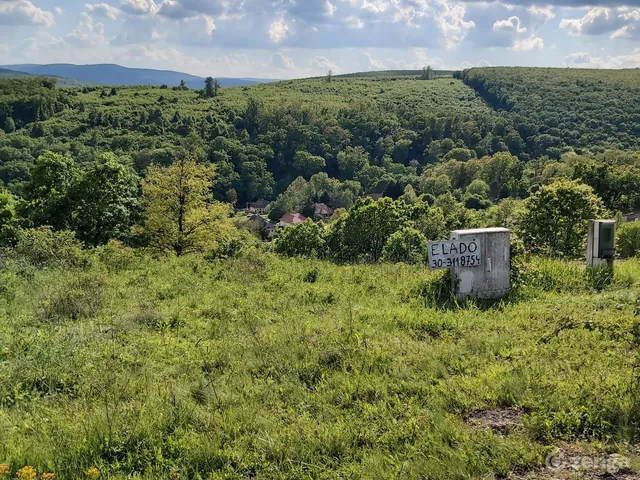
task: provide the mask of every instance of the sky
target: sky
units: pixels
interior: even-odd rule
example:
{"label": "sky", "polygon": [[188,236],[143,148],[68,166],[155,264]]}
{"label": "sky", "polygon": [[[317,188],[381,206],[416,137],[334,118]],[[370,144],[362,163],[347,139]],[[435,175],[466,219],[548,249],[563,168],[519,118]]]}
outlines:
{"label": "sky", "polygon": [[553,0],[550,4],[527,0],[498,0],[490,2],[474,0],[109,0],[99,3],[87,3],[81,0],[0,0],[0,65],[23,63],[115,63],[125,66],[174,70],[204,76],[225,77],[294,78],[322,75],[331,69],[334,74],[386,69],[419,69],[427,65],[437,69],[456,69],[490,65],[506,65],[605,68],[640,68],[640,0]]}

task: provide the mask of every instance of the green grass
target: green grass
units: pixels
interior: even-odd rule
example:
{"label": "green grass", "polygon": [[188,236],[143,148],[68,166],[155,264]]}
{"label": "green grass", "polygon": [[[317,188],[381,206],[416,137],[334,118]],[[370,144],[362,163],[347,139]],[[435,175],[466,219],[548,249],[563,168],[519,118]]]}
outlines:
{"label": "green grass", "polygon": [[[430,275],[423,267],[384,264],[344,266],[314,260],[288,260],[257,251],[246,257],[212,263],[197,257],[156,260],[139,255],[92,257],[83,269],[35,269],[23,264],[8,263],[0,272],[0,463],[10,463],[14,471],[26,464],[57,473],[59,479],[78,478],[90,467],[100,468],[104,478],[420,478],[439,479],[486,478],[540,466],[549,447],[561,441],[585,441],[613,452],[632,439],[638,422],[632,329],[640,287],[640,262],[618,262],[614,283],[599,293],[584,282],[581,267],[557,261],[537,261],[526,286],[510,301],[486,309],[474,305],[445,309],[429,306],[422,293]],[[480,409],[515,406],[526,413],[522,426],[505,436],[466,424],[466,416]]]}

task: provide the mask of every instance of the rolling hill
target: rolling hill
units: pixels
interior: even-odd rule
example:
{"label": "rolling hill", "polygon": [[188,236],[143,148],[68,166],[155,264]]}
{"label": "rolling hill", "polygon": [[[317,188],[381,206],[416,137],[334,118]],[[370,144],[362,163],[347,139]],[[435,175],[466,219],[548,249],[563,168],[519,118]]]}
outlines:
{"label": "rolling hill", "polygon": [[[59,86],[64,87],[76,87],[90,85],[90,82],[85,82],[69,78],[66,78],[53,75],[46,75],[47,77],[51,77],[56,79]],[[0,78],[25,78],[39,76],[39,74],[34,74],[21,71],[12,70],[3,68],[0,68]]]}
{"label": "rolling hill", "polygon": [[33,76],[30,74],[26,73],[7,69],[1,68],[0,69],[0,78],[19,78]]}
{"label": "rolling hill", "polygon": [[[98,84],[121,85],[160,85],[165,84],[171,86],[180,84],[181,79],[191,88],[202,88],[205,78],[175,71],[134,68],[130,68],[112,64],[77,65],[69,64],[51,64],[45,65],[25,64],[3,66],[3,68],[30,74],[72,78],[84,82]],[[218,78],[224,87],[241,86],[272,81],[272,80],[248,78]]]}

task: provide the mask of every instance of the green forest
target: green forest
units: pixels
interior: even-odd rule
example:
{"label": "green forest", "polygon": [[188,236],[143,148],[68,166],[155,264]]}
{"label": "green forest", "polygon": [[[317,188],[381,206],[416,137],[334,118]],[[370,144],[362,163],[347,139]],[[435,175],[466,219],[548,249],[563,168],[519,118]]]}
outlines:
{"label": "green forest", "polygon": [[[518,68],[480,68],[447,75],[395,75],[332,77],[223,89],[213,79],[199,91],[180,86],[58,88],[54,78],[0,79],[0,185],[20,204],[25,220],[35,226],[47,225],[26,205],[53,185],[46,185],[52,167],[37,164],[51,162],[68,166],[71,184],[85,175],[99,175],[94,171],[107,155],[133,186],[151,164],[165,166],[186,155],[198,163],[214,165],[212,198],[239,208],[260,198],[274,201],[273,220],[288,210],[308,212],[312,203],[324,200],[334,208],[350,208],[357,197],[377,193],[397,200],[408,188],[419,198],[449,196],[468,211],[467,218],[482,216],[503,198],[525,199],[542,185],[566,179],[590,185],[611,212],[627,213],[640,208],[640,157],[635,149],[639,122],[635,71],[596,71]],[[132,192],[128,201],[125,225],[118,225],[113,238],[123,239],[122,233],[141,220],[135,207],[140,192]],[[69,227],[79,193],[67,201],[67,220],[52,227]],[[90,178],[75,188],[90,190]],[[93,239],[93,244],[105,243],[109,235]]]}
{"label": "green forest", "polygon": [[[0,479],[336,479],[603,479],[592,461],[614,462],[625,479],[637,478],[640,431],[640,221],[632,221],[640,210],[640,74],[636,71],[488,67],[459,71],[396,71],[341,75],[226,88],[209,76],[198,91],[185,85],[64,87],[44,77],[0,78]],[[428,272],[428,241],[449,238],[451,230],[499,226],[511,229],[511,294],[498,301],[455,301],[448,271]],[[595,218],[617,220],[615,269],[585,270],[587,220]],[[544,465],[550,454],[592,459],[591,465],[577,471],[568,463],[551,473]]]}

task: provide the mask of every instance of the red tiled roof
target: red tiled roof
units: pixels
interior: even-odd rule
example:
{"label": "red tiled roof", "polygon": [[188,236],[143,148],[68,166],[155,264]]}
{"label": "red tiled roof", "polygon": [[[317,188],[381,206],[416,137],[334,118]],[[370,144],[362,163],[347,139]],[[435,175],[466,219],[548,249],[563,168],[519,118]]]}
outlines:
{"label": "red tiled roof", "polygon": [[301,214],[296,212],[287,212],[281,217],[280,221],[284,223],[291,224],[303,223],[307,218]]}

